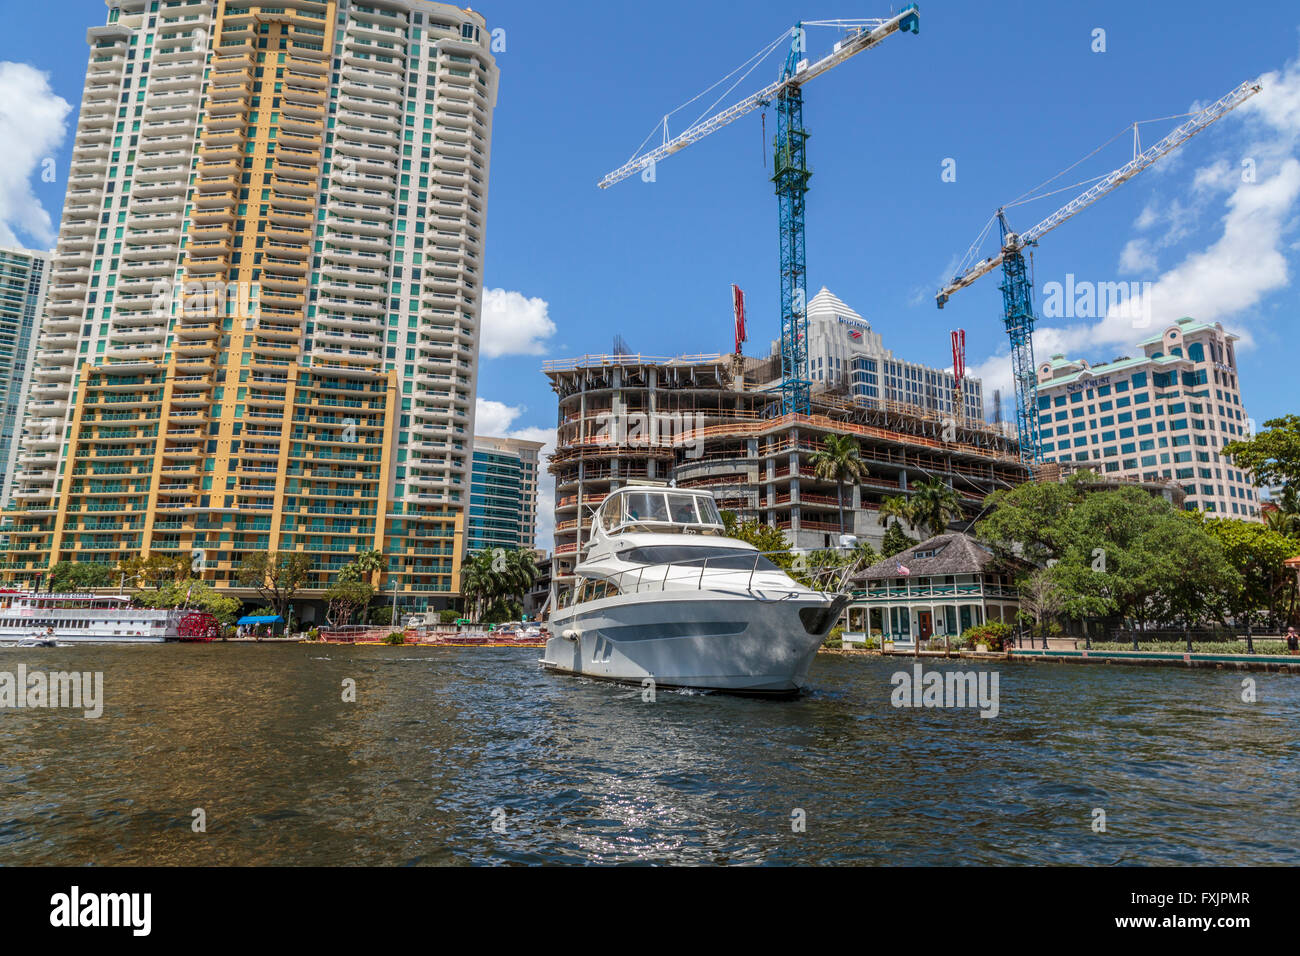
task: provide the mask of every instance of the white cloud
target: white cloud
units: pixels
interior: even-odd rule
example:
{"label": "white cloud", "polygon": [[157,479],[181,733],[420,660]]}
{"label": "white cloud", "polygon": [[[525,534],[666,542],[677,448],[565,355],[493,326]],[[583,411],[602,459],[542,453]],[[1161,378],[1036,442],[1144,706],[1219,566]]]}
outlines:
{"label": "white cloud", "polygon": [[557,327],[548,315],[548,303],[540,298],[529,298],[518,292],[497,288],[485,290],[483,304],[483,320],[480,352],[484,357],[493,358],[508,355],[540,355],[546,352],[546,340],[556,333]]}
{"label": "white cloud", "polygon": [[[1184,316],[1221,322],[1243,338],[1239,347],[1250,347],[1254,338],[1248,324],[1256,307],[1269,295],[1291,284],[1291,264],[1287,256],[1300,248],[1293,238],[1300,199],[1300,61],[1298,57],[1279,70],[1261,76],[1262,91],[1242,105],[1237,116],[1224,120],[1238,131],[1232,144],[1189,175],[1192,190],[1185,201],[1147,204],[1133,225],[1143,235],[1132,238],[1121,248],[1120,269],[1154,274],[1156,252],[1177,246],[1185,248],[1198,215],[1220,202],[1220,234],[1202,248],[1184,252],[1182,260],[1156,277],[1136,308],[1113,309],[1103,318],[1060,326],[1037,325],[1034,338],[1035,357],[1039,363],[1057,353],[1101,363],[1134,351],[1137,342]],[[1010,356],[1004,351],[970,367],[972,374],[985,380],[985,394],[990,397],[994,388],[1011,389]],[[1134,320],[1134,311],[1141,315],[1149,308],[1149,319]]]}
{"label": "white cloud", "polygon": [[1120,271],[1127,273],[1151,273],[1157,268],[1157,260],[1149,240],[1142,238],[1133,238],[1127,243],[1121,252],[1120,259]]}
{"label": "white cloud", "polygon": [[[54,153],[66,135],[66,118],[73,107],[50,88],[47,75],[23,63],[0,62],[0,143],[4,143],[4,160],[0,164],[0,245],[21,246],[32,244],[44,248],[52,246],[56,237],[51,217],[34,194],[31,183],[33,176],[54,172]],[[20,234],[29,238],[27,242],[19,240]]]}
{"label": "white cloud", "polygon": [[525,409],[520,406],[512,406],[478,397],[476,401],[475,424],[475,433],[482,436],[504,437],[511,424]]}
{"label": "white cloud", "polygon": [[548,459],[555,449],[555,429],[532,426],[516,428],[511,427],[517,418],[527,410],[522,406],[513,406],[479,397],[476,401],[475,433],[482,436],[505,437],[544,443],[539,452],[539,492],[536,546],[548,550],[554,547],[554,478],[547,470]]}

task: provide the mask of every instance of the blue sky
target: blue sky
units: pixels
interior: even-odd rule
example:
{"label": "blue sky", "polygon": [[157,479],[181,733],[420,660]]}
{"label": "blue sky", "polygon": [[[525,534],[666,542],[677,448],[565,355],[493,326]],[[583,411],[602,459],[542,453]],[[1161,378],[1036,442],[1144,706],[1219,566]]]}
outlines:
{"label": "blue sky", "polygon": [[[804,88],[812,183],[807,215],[809,290],[826,286],[871,321],[897,355],[939,366],[950,365],[948,329],[967,329],[968,366],[985,377],[986,395],[1007,377],[997,276],[985,277],[938,312],[932,297],[995,210],[1083,157],[1134,121],[1181,114],[1251,78],[1265,76],[1265,92],[1045,239],[1033,257],[1039,289],[1048,281],[1151,282],[1154,326],[1182,314],[1220,321],[1245,337],[1239,352],[1246,409],[1258,421],[1295,410],[1297,221],[1300,191],[1300,5],[1274,2],[1236,9],[1209,2],[986,3],[926,0],[919,35],[897,35]],[[890,3],[817,4],[777,2],[534,3],[481,1],[490,26],[506,31],[493,148],[485,285],[491,290],[480,374],[481,421],[490,428],[546,438],[556,409],[540,364],[544,359],[608,351],[617,333],[636,350],[657,355],[730,350],[730,282],[747,290],[752,351],[764,353],[777,328],[777,210],[760,116],[754,113],[660,164],[653,184],[634,178],[602,192],[597,179],[629,158],[663,115],[700,92],[801,19],[887,16]],[[23,193],[28,189],[58,226],[75,114],[56,142],[57,118],[37,107],[54,96],[78,103],[85,64],[84,29],[105,19],[101,0],[0,1],[0,142],[12,161],[0,164],[0,240],[7,229],[27,246],[50,244]],[[1040,319],[1038,357],[1060,351],[1100,362],[1125,353],[1153,331],[1103,318]],[[1128,161],[1132,137],[1125,136],[1056,183],[1068,186]],[[1028,228],[1074,194],[1068,192],[1011,210],[1013,226]],[[775,57],[735,90],[734,100],[777,77]],[[809,54],[819,57],[837,38],[826,29],[809,31]],[[48,75],[48,93],[17,72],[20,63]],[[707,100],[669,120],[674,133],[697,116]],[[1143,141],[1155,142],[1174,122],[1143,126]],[[41,160],[53,156],[58,179],[43,183]],[[941,179],[945,159],[955,160],[956,181]],[[1105,31],[1105,52],[1093,52],[1098,29]],[[1242,181],[1247,159],[1255,182]]]}

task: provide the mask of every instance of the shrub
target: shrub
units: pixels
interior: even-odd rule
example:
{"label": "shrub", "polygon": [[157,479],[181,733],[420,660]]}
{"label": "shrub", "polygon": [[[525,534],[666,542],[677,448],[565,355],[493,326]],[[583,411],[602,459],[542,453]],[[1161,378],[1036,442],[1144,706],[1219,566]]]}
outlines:
{"label": "shrub", "polygon": [[398,631],[394,631],[387,635],[384,642],[385,644],[394,645],[401,645],[405,643],[405,636],[404,632]]}
{"label": "shrub", "polygon": [[990,651],[1002,651],[1005,647],[1006,642],[1012,633],[1012,629],[1009,625],[999,622],[990,622],[968,628],[962,634],[963,641],[972,649],[978,644],[986,644]]}
{"label": "shrub", "polygon": [[313,627],[307,633],[307,637],[309,641],[316,641],[320,640],[320,633],[319,628]]}
{"label": "shrub", "polygon": [[446,609],[438,612],[439,621],[443,624],[454,624],[460,616],[458,611],[451,609]]}

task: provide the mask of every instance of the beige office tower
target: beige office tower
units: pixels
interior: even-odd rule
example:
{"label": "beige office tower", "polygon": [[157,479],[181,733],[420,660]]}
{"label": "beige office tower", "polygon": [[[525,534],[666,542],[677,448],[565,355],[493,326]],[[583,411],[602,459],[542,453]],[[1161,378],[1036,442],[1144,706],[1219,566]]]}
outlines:
{"label": "beige office tower", "polygon": [[23,442],[25,454],[15,493],[22,510],[9,516],[9,579],[30,585],[57,560],[114,564],[141,552],[185,557],[210,584],[235,591],[239,563],[251,553],[301,551],[313,558],[311,589],[318,594],[361,550],[382,549],[389,568],[380,587],[398,587],[403,607],[438,607],[456,591],[470,476],[492,115],[498,77],[485,20],[475,12],[425,0],[276,0],[108,0],[108,23],[88,30],[89,63]]}

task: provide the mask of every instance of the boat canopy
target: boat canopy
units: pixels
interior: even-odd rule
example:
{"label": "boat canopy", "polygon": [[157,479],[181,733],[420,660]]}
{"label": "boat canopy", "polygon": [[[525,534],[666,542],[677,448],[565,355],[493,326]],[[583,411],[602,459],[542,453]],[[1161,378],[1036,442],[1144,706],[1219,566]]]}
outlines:
{"label": "boat canopy", "polygon": [[629,486],[610,493],[597,511],[594,520],[594,529],[608,535],[633,530],[662,532],[722,534],[723,523],[713,498],[708,492],[666,487]]}
{"label": "boat canopy", "polygon": [[283,621],[282,617],[278,615],[252,615],[240,617],[237,621],[237,625],[278,623]]}

